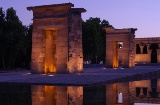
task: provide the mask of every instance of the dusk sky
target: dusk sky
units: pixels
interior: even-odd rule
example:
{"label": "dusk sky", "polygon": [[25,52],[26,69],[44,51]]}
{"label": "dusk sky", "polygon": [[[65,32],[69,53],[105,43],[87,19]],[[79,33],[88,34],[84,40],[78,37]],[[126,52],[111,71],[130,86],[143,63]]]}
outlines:
{"label": "dusk sky", "polygon": [[33,18],[32,11],[27,11],[26,7],[31,6],[48,5],[53,4],[66,3],[70,2],[74,4],[74,7],[79,8],[84,8],[88,11],[87,12],[82,14],[82,19],[85,20],[90,18],[88,17],[98,17],[102,20],[104,19],[108,21],[112,25],[116,28],[120,29],[123,28],[135,28],[139,29],[136,32],[136,37],[141,37],[139,38],[148,37],[160,37],[160,0],[1,0],[0,3],[0,8],[1,6],[5,12],[7,8],[13,7],[16,11],[19,18],[23,23],[24,25],[28,25],[33,22],[32,21],[32,16]]}

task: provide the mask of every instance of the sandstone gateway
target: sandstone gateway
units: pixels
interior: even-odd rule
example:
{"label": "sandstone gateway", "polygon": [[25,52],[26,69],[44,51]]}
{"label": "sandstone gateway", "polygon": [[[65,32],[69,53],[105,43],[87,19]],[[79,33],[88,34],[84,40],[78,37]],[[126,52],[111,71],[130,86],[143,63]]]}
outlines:
{"label": "sandstone gateway", "polygon": [[134,50],[135,51],[134,47],[135,31],[138,30],[133,28],[125,29],[115,29],[112,27],[110,28],[105,28],[106,32],[106,67],[117,68],[120,66],[118,65],[122,63],[122,67],[127,68],[133,68],[135,65],[135,54]]}
{"label": "sandstone gateway", "polygon": [[120,29],[116,29],[112,27],[108,27],[110,28],[105,28],[106,32],[106,67],[109,68],[116,68],[120,67],[125,68],[131,68],[135,67],[135,64],[139,64],[156,63],[160,63],[160,37],[142,38],[135,38],[135,31],[138,30],[134,28]]}
{"label": "sandstone gateway", "polygon": [[63,4],[47,5],[31,7],[27,7],[28,10],[32,10],[33,12],[33,22],[32,43],[32,50],[31,67],[32,73],[69,73],[82,72],[83,68],[83,64],[82,43],[82,31],[81,24],[82,20],[81,17],[81,13],[87,11],[83,8],[71,8],[75,6],[71,3],[67,3]]}
{"label": "sandstone gateway", "polygon": [[[75,6],[71,3],[65,3],[63,4],[47,5],[31,7],[26,8],[33,11],[33,21],[32,44],[32,52],[31,67],[32,73],[76,73],[83,72],[83,62],[82,39],[82,24],[81,13],[86,12],[85,8],[71,8]],[[118,29],[112,27],[108,27],[110,28],[105,28],[106,32],[106,68],[117,68],[121,66],[124,68],[134,68],[136,63],[160,63],[160,38],[135,38],[135,34],[136,28]]]}

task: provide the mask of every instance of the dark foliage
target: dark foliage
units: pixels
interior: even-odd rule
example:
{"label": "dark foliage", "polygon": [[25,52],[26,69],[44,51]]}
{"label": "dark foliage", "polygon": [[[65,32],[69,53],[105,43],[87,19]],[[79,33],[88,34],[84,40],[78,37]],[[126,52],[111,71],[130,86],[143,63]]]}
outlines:
{"label": "dark foliage", "polygon": [[99,63],[101,61],[105,62],[105,46],[106,42],[105,35],[106,34],[103,28],[111,27],[111,26],[108,21],[104,20],[101,21],[100,18],[89,18],[89,19],[82,23],[82,30],[83,28],[82,32],[83,38],[82,37],[83,43],[83,51],[84,61],[91,61],[91,63]]}
{"label": "dark foliage", "polygon": [[8,8],[5,14],[2,8],[0,8],[0,44],[0,69],[6,70],[7,69],[24,68],[28,68],[28,66],[30,61],[31,51],[31,37],[32,25],[28,26],[26,26],[22,25],[22,22],[21,22],[16,14],[16,11],[12,8]]}

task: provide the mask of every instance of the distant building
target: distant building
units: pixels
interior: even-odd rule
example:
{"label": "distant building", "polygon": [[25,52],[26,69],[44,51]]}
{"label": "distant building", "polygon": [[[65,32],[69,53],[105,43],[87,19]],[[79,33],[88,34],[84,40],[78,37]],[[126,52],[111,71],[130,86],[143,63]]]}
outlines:
{"label": "distant building", "polygon": [[135,59],[135,63],[160,63],[160,37],[154,37],[150,38],[135,38],[135,55],[136,53]]}
{"label": "distant building", "polygon": [[106,32],[106,67],[110,68],[116,68],[120,66],[120,65],[125,68],[131,68],[135,67],[135,63],[144,63],[142,64],[151,63],[160,63],[160,37],[148,38],[135,38],[135,31],[138,29],[134,28],[120,29],[116,29],[112,27],[108,27],[110,28],[105,28]]}

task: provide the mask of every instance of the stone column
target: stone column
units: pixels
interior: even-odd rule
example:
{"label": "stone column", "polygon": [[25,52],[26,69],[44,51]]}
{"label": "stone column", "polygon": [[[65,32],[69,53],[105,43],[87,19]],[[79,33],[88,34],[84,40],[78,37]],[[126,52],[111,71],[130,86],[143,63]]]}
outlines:
{"label": "stone column", "polygon": [[151,97],[149,92],[151,92],[151,87],[149,86],[147,90],[147,94],[146,97]]}
{"label": "stone column", "polygon": [[143,90],[142,86],[140,89],[140,93],[139,97],[144,97]]}
{"label": "stone column", "polygon": [[151,49],[149,49],[151,45],[151,44],[146,44],[147,48],[147,52]]}
{"label": "stone column", "polygon": [[145,45],[139,44],[140,48],[140,53],[143,54],[143,50],[144,46]]}
{"label": "stone column", "polygon": [[151,54],[152,50],[150,49],[149,49],[151,45],[152,44],[146,44],[147,46],[147,51],[149,60],[148,63],[151,63]]}

